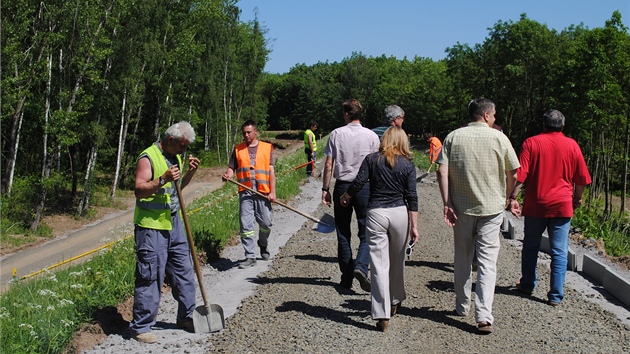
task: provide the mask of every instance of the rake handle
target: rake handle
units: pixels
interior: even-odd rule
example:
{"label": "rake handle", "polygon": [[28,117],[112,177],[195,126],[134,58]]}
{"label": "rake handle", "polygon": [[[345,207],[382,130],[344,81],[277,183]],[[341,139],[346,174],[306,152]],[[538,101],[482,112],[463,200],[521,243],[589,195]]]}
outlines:
{"label": "rake handle", "polygon": [[[326,226],[331,226],[326,223],[312,216],[302,212],[301,211],[290,206],[284,203],[277,201],[272,202],[275,203],[281,206],[299,214],[311,220]],[[241,183],[231,179],[226,180],[256,194],[266,199],[268,199],[269,198],[265,195]]]}

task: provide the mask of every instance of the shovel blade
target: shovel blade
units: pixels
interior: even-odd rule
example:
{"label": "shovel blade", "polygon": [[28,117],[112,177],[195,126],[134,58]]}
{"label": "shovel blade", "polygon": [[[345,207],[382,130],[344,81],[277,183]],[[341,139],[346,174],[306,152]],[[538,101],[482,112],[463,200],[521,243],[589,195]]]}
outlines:
{"label": "shovel blade", "polygon": [[224,313],[222,307],[216,304],[210,304],[206,306],[198,306],[193,313],[193,321],[195,332],[196,334],[205,333],[209,333],[216,332],[225,328]]}
{"label": "shovel blade", "polygon": [[319,220],[321,221],[314,224],[312,229],[318,231],[316,232],[325,233],[331,233],[336,230],[335,229],[334,217],[327,213],[323,215],[323,217]]}

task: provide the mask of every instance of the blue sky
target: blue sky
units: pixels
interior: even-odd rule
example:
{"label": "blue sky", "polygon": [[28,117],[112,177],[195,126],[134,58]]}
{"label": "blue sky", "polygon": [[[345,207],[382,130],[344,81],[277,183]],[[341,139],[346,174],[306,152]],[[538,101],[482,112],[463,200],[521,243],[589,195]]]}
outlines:
{"label": "blue sky", "polygon": [[491,28],[499,21],[518,21],[523,12],[528,18],[560,31],[571,25],[583,24],[589,28],[603,27],[614,11],[620,10],[624,26],[630,27],[630,0],[435,0],[430,1],[422,0],[240,0],[237,5],[242,9],[241,21],[254,20],[254,9],[258,7],[258,19],[268,30],[267,36],[271,52],[265,71],[272,73],[284,73],[297,64],[313,65],[319,62],[339,62],[357,52],[373,57],[384,55],[411,59],[416,56],[439,60],[445,58],[445,49],[459,43],[471,45],[484,42]]}

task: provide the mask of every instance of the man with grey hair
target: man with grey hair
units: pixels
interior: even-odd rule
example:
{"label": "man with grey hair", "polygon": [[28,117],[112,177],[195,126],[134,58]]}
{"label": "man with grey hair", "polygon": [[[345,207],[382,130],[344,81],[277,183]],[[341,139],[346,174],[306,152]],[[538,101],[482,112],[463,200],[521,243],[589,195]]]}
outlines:
{"label": "man with grey hair", "polygon": [[383,113],[384,121],[383,125],[372,129],[377,135],[381,140],[384,133],[388,128],[392,126],[396,126],[402,128],[405,113],[403,109],[396,105],[390,105],[385,108]]}
{"label": "man with grey hair", "polygon": [[168,128],[161,139],[140,153],[138,158],[135,185],[136,206],[134,211],[136,262],[133,316],[130,326],[132,337],[140,342],[149,343],[157,342],[157,337],[151,332],[151,328],[156,322],[165,275],[169,275],[174,299],[178,302],[177,325],[190,332],[194,332],[192,316],[195,308],[195,282],[188,241],[180,219],[180,202],[174,183],[180,183],[182,189],[189,184],[201,161],[189,154],[188,161],[188,172],[182,177],[182,160],[180,155],[186,152],[188,145],[195,140],[195,131],[188,122],[179,122]]}
{"label": "man with grey hair", "polygon": [[518,158],[507,136],[495,129],[491,128],[495,121],[496,108],[491,100],[484,98],[476,98],[469,103],[468,108],[471,123],[448,134],[444,140],[438,160],[438,182],[444,205],[444,222],[454,229],[454,286],[456,297],[456,313],[461,316],[467,316],[471,305],[472,267],[473,253],[477,250],[478,268],[475,292],[475,317],[479,333],[492,333],[494,320],[492,310],[497,271],[496,264],[500,247],[500,229],[506,204],[508,191],[512,191],[516,181],[516,170],[519,166]]}
{"label": "man with grey hair", "polygon": [[543,114],[543,132],[524,141],[519,158],[520,164],[517,175],[517,182],[509,197],[510,209],[518,218],[521,213],[517,199],[518,194],[523,184],[527,183],[522,215],[526,216],[524,223],[524,233],[521,268],[522,276],[516,286],[517,290],[528,295],[532,295],[537,283],[536,265],[543,232],[547,229],[551,251],[550,289],[547,294],[549,306],[558,306],[564,298],[564,287],[568,258],[568,246],[570,223],[575,209],[582,204],[582,196],[586,185],[592,183],[581,149],[575,140],[567,137],[562,133],[565,123],[565,118],[559,110],[549,110]]}

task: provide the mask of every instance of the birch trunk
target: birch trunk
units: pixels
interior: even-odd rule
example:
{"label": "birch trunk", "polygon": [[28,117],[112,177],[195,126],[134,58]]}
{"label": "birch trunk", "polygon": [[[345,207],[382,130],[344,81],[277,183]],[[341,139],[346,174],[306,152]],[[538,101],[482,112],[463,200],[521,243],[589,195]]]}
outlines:
{"label": "birch trunk", "polygon": [[117,185],[121,167],[122,156],[124,148],[124,141],[123,136],[124,138],[125,114],[126,106],[127,92],[125,88],[123,96],[121,112],[121,119],[119,132],[118,149],[116,160],[116,164],[114,176],[114,179],[110,196],[112,199],[115,195]]}

